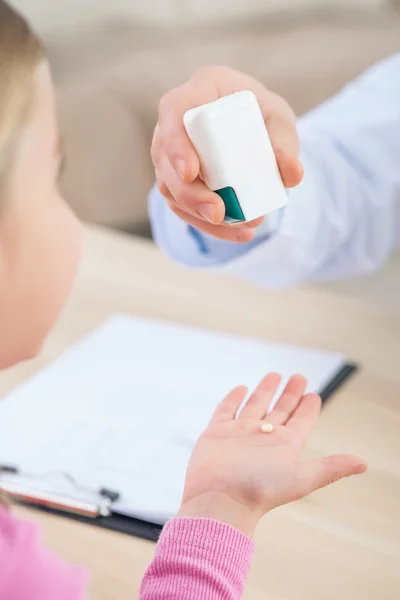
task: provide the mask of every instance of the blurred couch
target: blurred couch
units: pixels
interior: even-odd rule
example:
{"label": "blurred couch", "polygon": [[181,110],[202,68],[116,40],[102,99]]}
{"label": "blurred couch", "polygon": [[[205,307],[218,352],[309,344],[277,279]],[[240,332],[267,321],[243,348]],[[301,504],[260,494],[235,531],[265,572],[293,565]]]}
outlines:
{"label": "blurred couch", "polygon": [[78,27],[88,27],[116,17],[166,26],[186,25],[195,19],[197,24],[208,24],[216,21],[239,20],[250,17],[260,17],[268,15],[303,13],[308,10],[322,10],[361,9],[365,11],[380,11],[393,4],[395,0],[197,0],[128,0],[70,0],[66,2],[57,2],[53,0],[8,0],[28,16],[44,36],[58,35],[66,31],[71,32]]}

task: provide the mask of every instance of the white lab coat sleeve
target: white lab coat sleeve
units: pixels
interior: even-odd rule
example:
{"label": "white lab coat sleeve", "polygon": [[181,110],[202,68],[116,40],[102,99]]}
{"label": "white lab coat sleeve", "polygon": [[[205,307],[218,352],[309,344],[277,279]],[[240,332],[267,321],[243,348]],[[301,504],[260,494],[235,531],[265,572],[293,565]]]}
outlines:
{"label": "white lab coat sleeve", "polygon": [[248,244],[225,242],[201,234],[178,219],[168,208],[157,191],[153,191],[150,207],[151,218],[156,241],[173,259],[191,267],[210,268],[249,279],[256,283],[271,287],[280,287],[306,280],[320,280],[349,276],[368,272],[380,266],[396,246],[400,236],[400,53],[374,67],[343,89],[341,93],[300,119],[298,125],[305,176],[301,184],[289,192],[289,204],[275,224],[269,220],[266,227],[258,233],[256,240]]}

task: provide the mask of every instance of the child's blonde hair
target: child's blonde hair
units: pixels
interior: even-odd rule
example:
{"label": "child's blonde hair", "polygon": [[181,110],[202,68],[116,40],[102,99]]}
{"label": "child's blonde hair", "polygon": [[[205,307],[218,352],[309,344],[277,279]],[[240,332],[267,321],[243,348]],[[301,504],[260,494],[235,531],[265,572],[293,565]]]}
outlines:
{"label": "child's blonde hair", "polygon": [[29,110],[35,69],[44,58],[45,54],[41,42],[31,29],[27,21],[4,0],[0,0],[0,183],[3,178],[11,158],[14,146],[17,141],[19,133],[23,127]]}
{"label": "child's blonde hair", "polygon": [[[11,159],[14,146],[24,125],[29,108],[32,93],[33,77],[36,68],[43,59],[45,55],[43,47],[40,41],[35,35],[24,18],[7,4],[4,0],[0,0],[0,190]],[[7,504],[6,498],[0,489],[0,503]],[[2,200],[0,194],[0,207]]]}

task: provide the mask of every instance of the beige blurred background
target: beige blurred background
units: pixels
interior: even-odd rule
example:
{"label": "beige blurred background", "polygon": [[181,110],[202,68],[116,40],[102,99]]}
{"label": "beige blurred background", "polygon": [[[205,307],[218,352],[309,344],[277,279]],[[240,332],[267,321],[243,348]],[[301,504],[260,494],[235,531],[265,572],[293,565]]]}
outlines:
{"label": "beige blurred background", "polygon": [[[61,124],[67,155],[66,169],[62,184],[65,195],[81,217],[91,222],[123,229],[139,235],[149,235],[146,205],[147,192],[154,181],[149,151],[159,98],[162,93],[183,81],[200,65],[217,63],[229,65],[250,73],[287,98],[300,115],[337,91],[348,81],[374,62],[400,49],[400,4],[394,0],[41,0],[14,0],[14,4],[27,15],[44,38],[48,47],[58,89]],[[400,311],[400,256],[395,256],[383,270],[373,276],[323,286],[354,296],[364,296],[391,309]]]}

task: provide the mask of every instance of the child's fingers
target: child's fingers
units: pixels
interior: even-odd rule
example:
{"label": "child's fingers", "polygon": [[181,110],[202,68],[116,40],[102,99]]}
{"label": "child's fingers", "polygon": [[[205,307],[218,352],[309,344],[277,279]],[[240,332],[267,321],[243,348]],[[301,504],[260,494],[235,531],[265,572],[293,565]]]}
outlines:
{"label": "child's fingers", "polygon": [[268,422],[272,424],[275,427],[286,424],[286,423],[293,413],[299,404],[305,392],[307,384],[307,380],[301,375],[294,375],[288,381],[274,408],[269,414],[267,418]]}
{"label": "child's fingers", "polygon": [[281,381],[281,376],[277,373],[270,373],[264,378],[251,395],[243,409],[240,413],[238,418],[262,419],[265,415],[274,396]]}
{"label": "child's fingers", "polygon": [[239,386],[228,393],[227,395],[218,406],[213,415],[211,422],[216,422],[227,421],[235,419],[237,412],[245,398],[248,391],[248,388],[245,386]]}
{"label": "child's fingers", "polygon": [[327,486],[346,477],[363,473],[367,470],[367,464],[361,459],[355,456],[349,455],[333,455],[325,458],[313,460],[298,464],[297,476],[296,478],[299,482],[300,487],[299,496],[303,497],[319,489]]}
{"label": "child's fingers", "polygon": [[292,415],[287,422],[287,427],[291,429],[296,435],[296,441],[295,450],[299,450],[304,445],[315,425],[319,417],[321,406],[321,398],[316,394],[306,394],[301,400]]}

